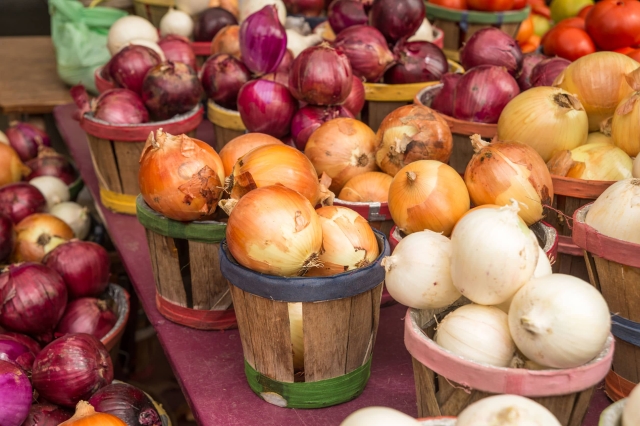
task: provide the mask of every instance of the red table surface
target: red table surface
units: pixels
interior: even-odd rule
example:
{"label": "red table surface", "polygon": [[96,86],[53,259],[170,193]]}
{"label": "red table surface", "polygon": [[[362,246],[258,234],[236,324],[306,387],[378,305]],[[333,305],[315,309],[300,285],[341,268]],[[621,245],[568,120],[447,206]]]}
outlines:
{"label": "red table surface", "polygon": [[[329,408],[311,410],[279,408],[264,402],[251,391],[245,379],[241,343],[237,330],[220,332],[195,330],[175,324],[165,319],[158,311],[155,304],[155,284],[144,230],[135,217],[113,213],[97,201],[112,239],[121,257],[143,307],[155,330],[198,423],[205,426],[222,425],[296,425],[309,426],[338,425],[347,415],[360,408],[368,406],[388,406],[417,417],[415,388],[410,357],[403,344],[403,324],[406,308],[398,305],[382,309],[369,383],[361,396],[350,402]],[[57,126],[71,153],[85,182],[95,199],[99,201],[99,190],[85,134],[73,118],[74,105],[64,105],[53,109]],[[597,426],[600,411],[609,404],[602,390],[597,390],[583,426]],[[198,138],[210,142],[214,138],[211,124],[205,121],[198,130]]]}

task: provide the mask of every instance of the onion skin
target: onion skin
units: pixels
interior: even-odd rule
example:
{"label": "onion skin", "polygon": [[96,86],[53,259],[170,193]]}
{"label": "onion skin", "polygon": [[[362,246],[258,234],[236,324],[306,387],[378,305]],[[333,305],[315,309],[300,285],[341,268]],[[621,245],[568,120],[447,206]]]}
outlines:
{"label": "onion skin", "polygon": [[351,112],[347,109],[341,106],[333,107],[326,107],[307,105],[296,112],[292,120],[291,127],[291,134],[295,142],[297,148],[303,151],[311,134],[324,123],[333,119],[341,117],[354,118]]}
{"label": "onion skin", "polygon": [[22,426],[57,426],[61,423],[71,418],[72,414],[60,407],[50,404],[33,404],[25,421]]}
{"label": "onion skin", "polygon": [[368,23],[368,17],[362,0],[334,0],[329,4],[327,14],[329,23],[335,34],[338,34],[347,28],[356,25],[364,25]]}
{"label": "onion skin", "polygon": [[67,306],[64,314],[56,328],[55,335],[58,336],[75,333],[83,333],[90,334],[99,339],[101,339],[111,331],[117,322],[117,317],[108,307],[106,302],[93,298],[81,298],[69,302]]}
{"label": "onion skin", "polygon": [[28,415],[32,399],[32,388],[27,375],[22,369],[12,362],[0,360],[0,423],[4,426],[21,426]]}
{"label": "onion skin", "polygon": [[393,66],[385,73],[384,78],[385,83],[392,84],[407,84],[432,81],[439,81],[448,70],[449,66],[447,59],[443,52],[439,47],[432,43],[424,41],[414,41],[412,42],[401,42],[396,46],[394,50],[398,59],[397,64]]}
{"label": "onion skin", "polygon": [[434,98],[431,104],[431,108],[442,114],[452,117],[454,107],[455,91],[458,81],[462,78],[462,74],[456,73],[448,73],[442,76],[441,81],[443,84],[442,88]]}
{"label": "onion skin", "polygon": [[460,52],[460,62],[466,70],[470,70],[475,67],[483,65],[491,65],[499,67],[504,67],[512,76],[516,77],[522,66],[523,58],[522,52],[516,40],[498,28],[488,27],[476,32],[469,38]]}
{"label": "onion skin", "polygon": [[164,53],[166,60],[174,62],[181,62],[190,66],[191,68],[196,69],[196,56],[188,38],[175,34],[168,34],[159,40],[158,44]]}
{"label": "onion skin", "polygon": [[223,164],[226,178],[233,173],[233,168],[239,158],[255,148],[266,145],[279,145],[283,143],[279,140],[269,135],[258,133],[247,133],[233,139],[229,142],[220,150],[219,155]]}
{"label": "onion skin", "polygon": [[228,25],[220,30],[213,39],[211,45],[211,55],[222,53],[230,55],[240,60],[242,56],[240,50],[239,35],[240,25]]}
{"label": "onion skin", "polygon": [[35,126],[28,123],[18,122],[12,122],[10,127],[6,131],[6,136],[9,140],[9,144],[16,152],[22,161],[25,162],[36,157],[40,149],[44,147],[50,147],[51,143],[50,138],[46,132]]}
{"label": "onion skin", "polygon": [[386,203],[388,199],[389,188],[393,179],[389,174],[378,172],[366,172],[355,176],[346,183],[340,192],[338,198],[339,200],[351,202],[362,202],[369,203],[373,202]]}
{"label": "onion skin", "polygon": [[15,229],[17,234],[16,242],[16,246],[11,258],[13,263],[24,262],[40,262],[45,255],[59,245],[75,237],[74,236],[72,229],[62,220],[52,215],[44,213],[37,213],[27,217],[17,224]]}
{"label": "onion skin", "polygon": [[345,108],[349,110],[354,117],[358,115],[362,110],[364,106],[365,100],[365,90],[364,85],[361,79],[355,75],[353,75],[353,82],[351,91],[349,95],[342,105]]}
{"label": "onion skin", "polygon": [[9,217],[0,213],[0,263],[7,259],[12,252],[14,248],[15,244],[16,235],[13,223]]}
{"label": "onion skin", "polygon": [[204,64],[201,73],[201,81],[206,96],[217,104],[228,109],[237,110],[237,100],[238,94],[243,85],[251,79],[250,73],[247,67],[239,60],[227,54],[217,54],[208,58]]}
{"label": "onion skin", "polygon": [[545,86],[552,86],[554,81],[562,71],[572,63],[564,58],[556,57],[543,60],[534,67],[531,74],[531,83],[532,87]]}
{"label": "onion skin", "polygon": [[348,28],[338,34],[333,43],[335,49],[345,54],[349,60],[352,68],[353,75],[366,80],[366,82],[375,83],[381,79],[387,69],[393,65],[395,59],[392,53],[389,49],[383,35],[376,29],[367,25],[357,25]]}
{"label": "onion skin", "polygon": [[15,182],[19,182],[22,178],[30,173],[30,169],[23,164],[15,150],[8,145],[0,143],[0,186],[10,184]]}
{"label": "onion skin", "polygon": [[557,152],[549,161],[547,165],[551,174],[559,176],[564,176],[576,179],[606,181],[617,181],[630,178],[632,177],[632,168],[633,164],[631,158],[619,148],[606,142],[590,143],[582,145],[570,151],[566,150]]}
{"label": "onion skin", "polygon": [[109,63],[109,73],[117,84],[122,87],[131,90],[140,96],[144,79],[148,71],[162,62],[160,56],[153,50],[144,46],[131,44],[125,47],[112,57]]}
{"label": "onion skin", "polygon": [[31,169],[31,173],[27,176],[26,180],[30,181],[30,180],[40,176],[52,176],[61,179],[65,184],[70,185],[77,180],[77,175],[74,169],[64,157],[51,149],[42,149],[36,158],[30,160],[25,164]]}
{"label": "onion skin", "polygon": [[34,186],[27,183],[20,182],[0,187],[0,213],[10,218],[15,225],[28,216],[35,213],[44,212],[46,205],[46,200],[40,191]]}
{"label": "onion skin", "polygon": [[168,61],[153,68],[146,75],[142,90],[142,100],[153,116],[158,120],[168,120],[176,115],[186,113],[194,109],[198,104],[203,93],[201,84],[194,70],[186,64]]}
{"label": "onion skin", "polygon": [[0,359],[13,362],[22,368],[25,372],[30,373],[35,356],[29,349],[27,346],[8,336],[0,335]]}
{"label": "onion skin", "polygon": [[36,356],[41,350],[40,344],[28,336],[24,334],[9,331],[5,331],[0,333],[0,337],[12,339],[20,343],[29,348],[30,351]]}
{"label": "onion skin", "polygon": [[297,108],[297,102],[286,87],[275,82],[261,79],[250,81],[241,87],[238,97],[238,111],[245,126],[251,132],[265,133],[277,138],[283,137],[289,133],[291,121]]}
{"label": "onion skin", "polygon": [[[640,155],[640,143],[637,139],[628,135],[635,135],[639,128],[638,119],[640,116],[640,110],[638,102],[640,99],[640,93],[636,92],[635,93],[623,99],[615,111],[610,123],[604,123],[602,127],[606,133],[610,129],[610,133],[614,144],[620,148],[630,156],[636,156]],[[638,89],[640,89],[640,84],[631,83]]]}
{"label": "onion skin", "polygon": [[640,179],[633,178],[620,181],[613,184],[598,197],[591,207],[585,218],[585,223],[593,228],[600,233],[612,238],[637,244],[640,244],[640,233],[636,231],[640,228],[640,206],[637,201],[640,196]]}
{"label": "onion skin", "polygon": [[401,1],[393,0],[374,0],[371,7],[370,14],[370,24],[378,29],[390,43],[394,43],[400,39],[407,38],[417,31],[425,17],[425,6],[423,0],[405,0]]}
{"label": "onion skin", "polygon": [[517,76],[516,80],[519,86],[521,91],[526,90],[532,87],[532,72],[536,65],[547,58],[546,56],[538,53],[530,53],[523,56],[522,66]]}
{"label": "onion skin", "polygon": [[240,26],[239,35],[240,50],[243,61],[252,72],[259,76],[275,71],[280,63],[287,49],[287,36],[284,28],[279,20],[277,10],[275,5],[271,4],[265,6],[260,10],[252,14],[245,19]]}
{"label": "onion skin", "polygon": [[195,23],[194,34],[194,40],[197,42],[210,42],[217,34],[221,29],[229,25],[237,25],[238,23],[234,15],[230,12],[220,7],[212,7],[214,8],[209,8],[200,13],[198,18]]}
{"label": "onion skin", "polygon": [[306,17],[315,17],[320,16],[325,6],[325,0],[283,0],[286,6],[288,13],[294,15],[302,15]]}
{"label": "onion skin", "polygon": [[86,334],[70,334],[57,339],[45,347],[37,356],[33,367],[32,382],[39,395],[56,404],[68,407],[73,407],[81,400],[88,400],[92,394],[106,385],[111,383],[113,379],[113,366],[108,352],[102,343],[93,336]]}
{"label": "onion skin", "polygon": [[129,426],[136,426],[140,425],[149,426],[162,426],[162,422],[161,418],[152,402],[143,391],[131,385],[124,383],[113,383],[104,387],[91,396],[89,403],[95,408],[97,412],[112,414],[123,420]]}
{"label": "onion skin", "polygon": [[130,90],[117,88],[118,89],[111,89],[103,93],[95,100],[94,117],[115,125],[145,123],[149,121],[149,114],[144,104],[141,99],[137,94]]}

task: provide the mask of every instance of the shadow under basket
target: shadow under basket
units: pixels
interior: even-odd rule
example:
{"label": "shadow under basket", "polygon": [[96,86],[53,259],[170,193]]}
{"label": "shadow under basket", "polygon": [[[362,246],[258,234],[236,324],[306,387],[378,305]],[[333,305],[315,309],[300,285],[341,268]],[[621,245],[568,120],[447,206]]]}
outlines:
{"label": "shadow under basket", "polygon": [[209,100],[208,105],[207,118],[213,123],[216,139],[216,144],[215,149],[218,152],[229,142],[233,139],[246,133],[246,128],[243,123],[238,111],[231,110],[221,107],[211,100]]}
{"label": "shadow under basket", "polygon": [[181,222],[169,219],[151,209],[140,194],[136,201],[138,221],[145,227],[157,292],[156,302],[159,312],[170,321],[189,327],[204,330],[224,330],[236,327],[236,319],[227,280],[220,273],[220,242],[225,238],[226,224],[221,222],[207,221]]}
{"label": "shadow under basket", "polygon": [[135,14],[148,20],[158,29],[161,20],[171,7],[175,6],[174,0],[133,0]]}
{"label": "shadow under basket", "polygon": [[160,129],[173,135],[186,134],[191,137],[195,137],[195,131],[203,118],[203,109],[200,105],[185,114],[176,116],[169,120],[130,125],[112,125],[106,122],[94,118],[92,113],[85,114],[80,121],[80,125],[87,135],[91,157],[98,180],[101,201],[104,206],[118,213],[136,215],[136,197],[140,192],[138,181],[140,157],[149,134]]}
{"label": "shadow under basket", "polygon": [[[221,271],[230,283],[243,348],[246,378],[253,392],[267,402],[280,407],[295,408],[322,408],[352,400],[361,394],[369,380],[372,354],[379,322],[380,300],[385,273],[379,262],[389,253],[388,243],[379,231],[374,230],[381,252],[376,261],[365,267],[328,277],[298,277],[290,278],[261,274],[239,265],[232,257],[225,242],[221,245]],[[289,312],[290,304],[301,303],[303,356],[303,367],[295,369]]]}
{"label": "shadow under basket", "polygon": [[640,294],[638,290],[640,282],[640,245],[605,236],[584,222],[592,205],[585,205],[574,212],[573,240],[584,253],[591,283],[602,293],[612,314],[612,333],[616,339],[616,352],[614,356],[612,370],[605,381],[605,391],[614,401],[627,397],[635,385],[640,382]]}

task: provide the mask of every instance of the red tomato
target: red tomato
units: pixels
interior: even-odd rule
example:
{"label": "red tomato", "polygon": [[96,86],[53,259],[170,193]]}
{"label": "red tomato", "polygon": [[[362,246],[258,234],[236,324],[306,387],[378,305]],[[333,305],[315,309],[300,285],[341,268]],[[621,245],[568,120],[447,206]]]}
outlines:
{"label": "red tomato", "polygon": [[514,3],[512,7],[512,10],[519,10],[525,8],[527,5],[527,0],[514,0]]}
{"label": "red tomato", "polygon": [[548,19],[551,19],[551,15],[549,7],[547,7],[544,1],[545,0],[528,0],[529,4],[531,7],[532,12],[540,15],[543,16]]}
{"label": "red tomato", "polygon": [[581,57],[595,52],[596,48],[593,42],[587,33],[582,29],[564,26],[566,27],[557,27],[551,30],[545,40],[543,46],[544,54],[550,56],[558,56],[569,60],[574,61]]}
{"label": "red tomato", "polygon": [[637,50],[631,47],[625,47],[623,48],[615,49],[614,52],[623,54],[627,55],[632,52]]}
{"label": "red tomato", "polygon": [[585,20],[588,13],[593,7],[593,5],[589,5],[587,6],[586,6],[582,9],[580,11],[577,16]]}
{"label": "red tomato", "polygon": [[634,46],[640,44],[640,2],[633,0],[603,0],[595,5],[588,13],[586,19],[586,29],[589,34],[597,46],[603,50],[612,50],[629,46]]}
{"label": "red tomato", "polygon": [[546,40],[549,36],[553,29],[565,27],[579,28],[580,29],[585,30],[585,23],[584,19],[576,17],[571,17],[573,18],[568,18],[561,21],[545,34],[542,39],[542,43],[544,44]]}
{"label": "red tomato", "polygon": [[505,11],[513,9],[514,0],[467,0],[468,7],[472,10],[485,11]]}
{"label": "red tomato", "polygon": [[640,62],[640,49],[635,49],[628,53],[626,53],[626,55],[639,62]]}
{"label": "red tomato", "polygon": [[465,0],[430,0],[429,3],[443,7],[452,9],[461,10],[465,10],[468,8],[467,5],[467,1]]}

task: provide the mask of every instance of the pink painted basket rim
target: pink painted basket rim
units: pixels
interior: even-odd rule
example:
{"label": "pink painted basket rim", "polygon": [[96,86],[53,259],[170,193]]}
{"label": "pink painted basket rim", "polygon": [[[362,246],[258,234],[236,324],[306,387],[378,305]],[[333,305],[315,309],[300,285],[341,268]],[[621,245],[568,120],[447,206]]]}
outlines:
{"label": "pink painted basket rim", "polygon": [[569,369],[537,371],[533,370],[505,368],[482,365],[456,355],[439,346],[425,334],[416,322],[416,310],[408,308],[405,324],[404,340],[407,350],[416,360],[436,373],[460,385],[486,392],[498,394],[513,394],[530,397],[540,397],[564,395],[579,392],[596,385],[607,375],[612,362],[615,344],[613,336],[610,334],[605,348],[596,359],[580,367]]}
{"label": "pink painted basket rim", "polygon": [[[354,202],[346,201],[335,198],[333,204],[337,206],[346,207],[352,209],[358,213],[366,219],[370,221],[377,221],[392,220],[392,218],[389,210],[388,203],[384,202]],[[371,214],[371,209],[374,207],[378,207],[379,211],[378,211],[377,215],[384,216],[384,219],[380,219],[370,218]]]}

